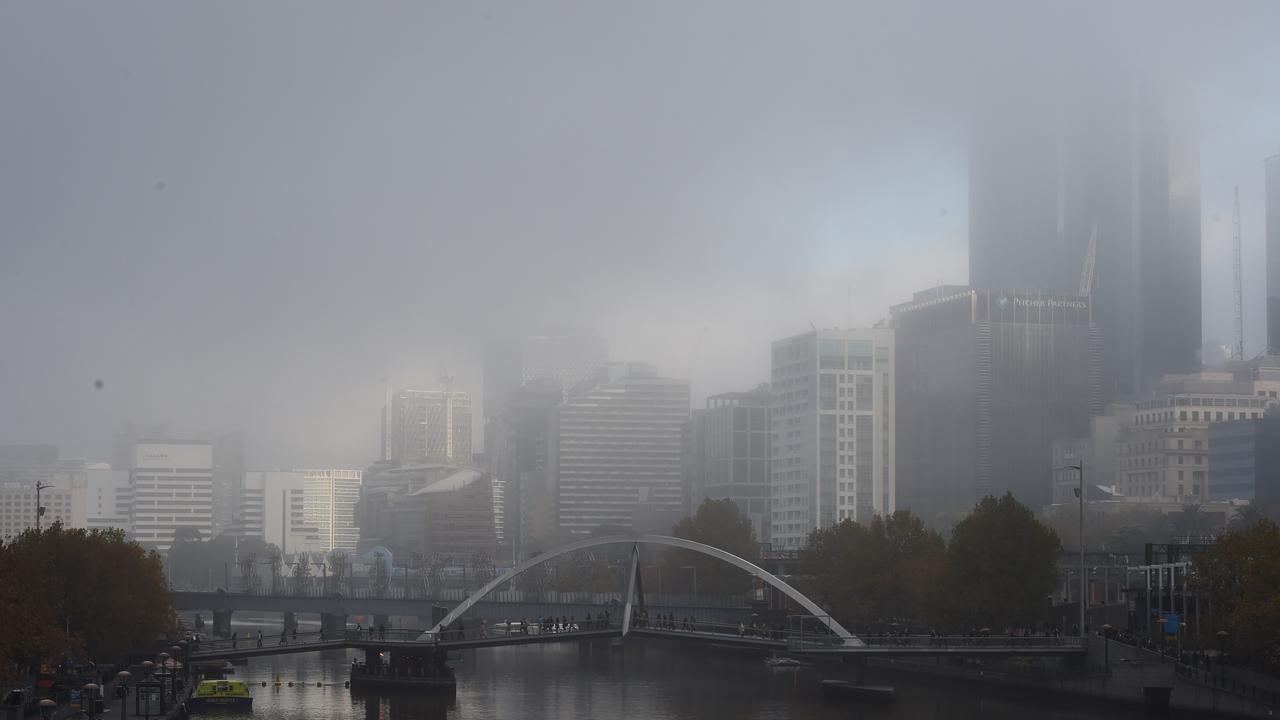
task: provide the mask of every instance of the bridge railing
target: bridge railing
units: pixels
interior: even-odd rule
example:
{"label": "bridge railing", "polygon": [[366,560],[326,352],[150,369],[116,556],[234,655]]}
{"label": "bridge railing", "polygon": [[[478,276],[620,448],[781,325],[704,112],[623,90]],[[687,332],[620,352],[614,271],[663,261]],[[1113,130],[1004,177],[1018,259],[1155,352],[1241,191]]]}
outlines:
{"label": "bridge railing", "polygon": [[868,646],[875,648],[923,648],[927,649],[1000,648],[1062,648],[1081,647],[1081,641],[1079,637],[1053,636],[968,635],[872,635],[857,636]]}

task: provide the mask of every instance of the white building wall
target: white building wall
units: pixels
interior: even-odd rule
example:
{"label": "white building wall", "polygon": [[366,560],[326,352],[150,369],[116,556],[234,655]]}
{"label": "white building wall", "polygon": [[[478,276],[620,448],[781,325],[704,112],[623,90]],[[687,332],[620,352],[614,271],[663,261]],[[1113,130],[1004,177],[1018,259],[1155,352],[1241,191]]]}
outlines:
{"label": "white building wall", "polygon": [[262,538],[266,543],[273,544],[285,554],[300,552],[321,552],[322,544],[319,529],[307,519],[306,505],[308,478],[303,471],[250,471],[244,473],[244,486],[241,511],[245,534]]}
{"label": "white building wall", "polygon": [[90,528],[107,529],[111,528],[120,529],[128,534],[132,533],[133,488],[130,473],[126,470],[118,470],[92,468],[85,470],[85,499],[82,507],[84,527]]}
{"label": "white building wall", "polygon": [[212,533],[212,446],[206,443],[152,442],[135,445],[131,480],[133,503],[132,525],[135,539],[146,548],[166,551],[173,542],[177,528],[191,528],[199,532],[202,538],[209,539]]}

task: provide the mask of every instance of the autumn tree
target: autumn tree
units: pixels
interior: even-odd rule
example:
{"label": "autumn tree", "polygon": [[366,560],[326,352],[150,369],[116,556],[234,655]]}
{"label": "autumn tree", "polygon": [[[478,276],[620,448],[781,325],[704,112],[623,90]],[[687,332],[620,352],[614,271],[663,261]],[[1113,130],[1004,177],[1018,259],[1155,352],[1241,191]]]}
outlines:
{"label": "autumn tree", "polygon": [[1260,519],[1250,525],[1223,535],[1204,553],[1194,556],[1192,578],[1198,591],[1208,596],[1210,611],[1206,617],[1210,624],[1210,636],[1220,630],[1227,630],[1231,650],[1246,662],[1273,672],[1280,671],[1280,648],[1276,644],[1276,638],[1280,638],[1280,552],[1280,525],[1265,519]]}
{"label": "autumn tree", "polygon": [[926,528],[923,522],[909,511],[901,510],[886,518],[875,516],[866,527],[847,519],[834,526],[813,531],[798,558],[802,588],[842,622],[859,628],[880,626],[896,621],[923,623],[932,620],[933,597],[937,592],[945,563],[945,546],[939,534]]}
{"label": "autumn tree", "polygon": [[1010,492],[999,499],[989,496],[980,501],[969,516],[955,527],[948,547],[943,599],[950,619],[961,626],[1002,628],[1014,623],[1032,624],[1043,620],[1048,607],[1047,599],[1056,585],[1058,577],[1056,562],[1062,547],[1054,531],[1040,523],[1029,508],[1018,502]]}
{"label": "autumn tree", "polygon": [[112,660],[176,632],[177,624],[161,560],[156,552],[145,552],[137,543],[126,542],[120,530],[66,529],[57,524],[40,531],[30,530],[0,549],[0,572],[5,588],[0,594],[0,644],[8,661],[29,664],[82,652],[94,660]]}

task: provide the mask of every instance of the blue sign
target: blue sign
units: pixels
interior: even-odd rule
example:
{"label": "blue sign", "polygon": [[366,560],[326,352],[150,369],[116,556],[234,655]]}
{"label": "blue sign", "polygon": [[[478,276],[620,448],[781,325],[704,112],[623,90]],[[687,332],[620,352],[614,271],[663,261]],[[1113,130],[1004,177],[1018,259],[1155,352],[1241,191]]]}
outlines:
{"label": "blue sign", "polygon": [[1180,628],[1180,617],[1175,613],[1169,613],[1164,618],[1164,629],[1165,633],[1175,635],[1179,634]]}

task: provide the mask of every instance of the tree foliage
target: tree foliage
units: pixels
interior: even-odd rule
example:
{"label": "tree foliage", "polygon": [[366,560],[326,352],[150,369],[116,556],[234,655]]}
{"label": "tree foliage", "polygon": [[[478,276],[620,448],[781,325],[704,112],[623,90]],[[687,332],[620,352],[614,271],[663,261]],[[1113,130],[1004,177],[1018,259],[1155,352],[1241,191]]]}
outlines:
{"label": "tree foliage", "polygon": [[175,633],[177,624],[160,556],[145,551],[135,543],[125,541],[122,531],[67,529],[58,524],[40,531],[28,530],[0,550],[0,648],[6,660],[4,670],[28,670],[42,662],[59,661],[71,654],[104,661],[119,659],[129,651]]}
{"label": "tree foliage", "polygon": [[972,513],[954,529],[947,551],[946,576],[944,583],[946,614],[952,623],[971,626],[1005,627],[1011,623],[1031,624],[1042,620],[1048,607],[1048,597],[1056,585],[1058,577],[1056,563],[1061,547],[1057,533],[1038,522],[1031,510],[1017,501],[1010,493],[999,499],[988,496],[979,502]]}
{"label": "tree foliage", "polygon": [[1230,650],[1250,663],[1274,672],[1280,670],[1280,647],[1275,643],[1280,633],[1280,526],[1269,520],[1261,519],[1246,527],[1224,534],[1206,552],[1193,557],[1193,577],[1197,590],[1209,597],[1211,633],[1227,630]]}
{"label": "tree foliage", "polygon": [[939,534],[926,528],[921,520],[909,511],[901,510],[886,519],[877,516],[865,527],[849,520],[813,532],[799,556],[801,583],[808,594],[829,610],[840,621],[858,628],[879,628],[895,621],[925,622],[933,615],[931,605],[942,575],[945,558],[945,546]]}
{"label": "tree foliage", "polygon": [[[735,502],[729,499],[715,500],[706,499],[702,502],[693,516],[681,519],[672,529],[672,534],[676,537],[702,543],[726,551],[753,563],[759,563],[760,549],[749,518],[743,515]],[[672,548],[665,552],[663,574],[664,592],[693,592],[695,581],[699,593],[738,593],[751,588],[751,576],[738,568],[698,552]]]}

